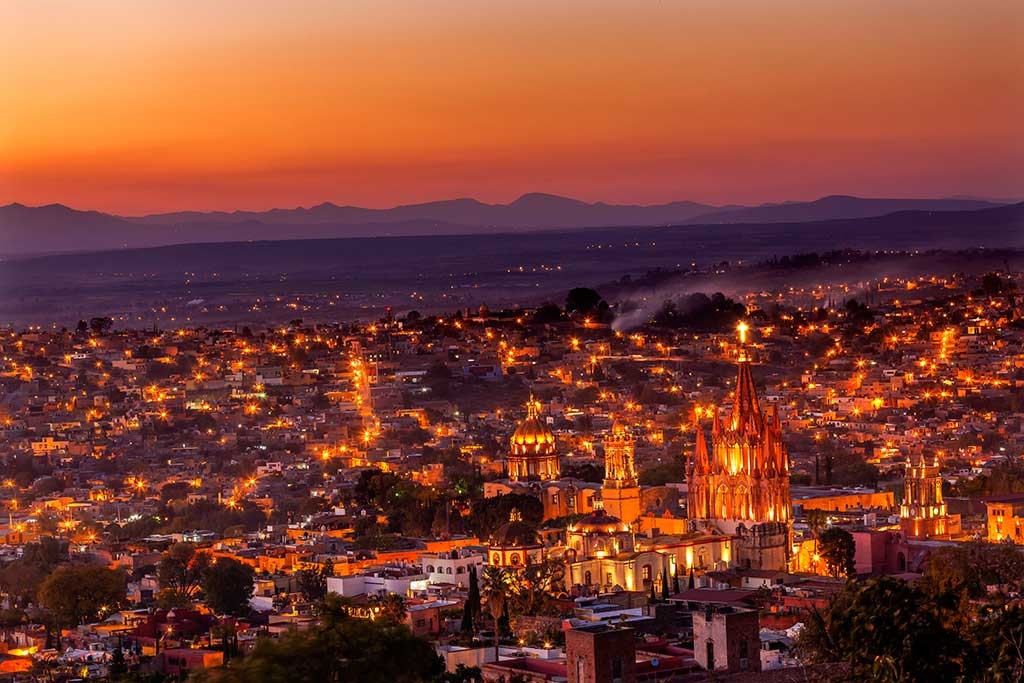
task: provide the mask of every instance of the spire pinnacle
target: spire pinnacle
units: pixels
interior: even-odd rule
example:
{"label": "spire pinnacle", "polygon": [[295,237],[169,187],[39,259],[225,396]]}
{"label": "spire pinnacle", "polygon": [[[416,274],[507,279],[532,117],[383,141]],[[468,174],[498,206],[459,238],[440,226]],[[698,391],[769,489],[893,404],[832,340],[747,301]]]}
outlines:
{"label": "spire pinnacle", "polygon": [[738,322],[737,328],[740,349],[739,352],[739,359],[741,362],[747,360],[746,346],[747,340],[747,334],[749,327],[744,321]]}
{"label": "spire pinnacle", "polygon": [[535,399],[533,394],[531,391],[529,399],[526,405],[527,409],[527,418],[534,418],[538,416],[540,407],[540,402]]}

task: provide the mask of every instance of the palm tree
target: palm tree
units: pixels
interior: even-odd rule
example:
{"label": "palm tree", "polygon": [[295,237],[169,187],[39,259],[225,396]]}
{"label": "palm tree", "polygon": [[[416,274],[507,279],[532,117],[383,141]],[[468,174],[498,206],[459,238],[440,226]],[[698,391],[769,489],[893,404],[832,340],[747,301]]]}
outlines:
{"label": "palm tree", "polygon": [[512,593],[512,575],[508,570],[499,566],[489,565],[483,570],[481,597],[494,621],[494,633],[495,655],[497,661],[500,638],[499,620],[505,612]]}

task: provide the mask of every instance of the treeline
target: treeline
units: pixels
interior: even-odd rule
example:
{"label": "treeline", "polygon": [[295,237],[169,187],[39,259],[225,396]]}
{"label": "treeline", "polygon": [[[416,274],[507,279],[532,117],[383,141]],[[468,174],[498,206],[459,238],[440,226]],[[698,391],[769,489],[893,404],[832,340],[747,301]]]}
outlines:
{"label": "treeline", "polygon": [[[812,267],[824,265],[849,264],[869,261],[878,258],[878,254],[852,249],[844,249],[840,250],[832,250],[822,253],[814,252],[786,255],[781,257],[775,256],[759,263],[758,265],[773,269],[791,269]],[[886,253],[886,258],[905,254]]]}
{"label": "treeline", "polygon": [[744,305],[729,298],[720,292],[716,292],[709,296],[701,291],[665,301],[651,319],[651,324],[661,328],[680,329],[720,330],[734,327],[738,321],[746,316],[747,311]]}

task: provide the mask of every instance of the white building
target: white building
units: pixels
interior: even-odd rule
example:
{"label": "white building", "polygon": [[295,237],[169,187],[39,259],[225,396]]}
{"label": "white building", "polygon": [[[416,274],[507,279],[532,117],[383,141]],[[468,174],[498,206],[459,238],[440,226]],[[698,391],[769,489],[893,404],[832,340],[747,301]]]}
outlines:
{"label": "white building", "polygon": [[465,549],[456,549],[449,552],[427,553],[422,554],[419,559],[422,572],[426,575],[428,583],[432,585],[443,584],[451,584],[461,588],[467,587],[470,567],[475,567],[479,578],[485,558],[484,554]]}

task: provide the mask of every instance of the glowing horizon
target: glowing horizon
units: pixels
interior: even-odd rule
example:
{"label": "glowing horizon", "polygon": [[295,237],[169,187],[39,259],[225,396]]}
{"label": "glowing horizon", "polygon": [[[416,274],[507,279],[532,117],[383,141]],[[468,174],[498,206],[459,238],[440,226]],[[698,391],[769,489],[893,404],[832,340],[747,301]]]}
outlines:
{"label": "glowing horizon", "polygon": [[829,194],[916,197],[964,195],[1018,198],[1024,188],[1024,54],[1024,4],[1014,1],[885,3],[877,0],[828,4],[641,0],[629,3],[511,1],[247,3],[221,0],[186,6],[169,0],[80,2],[17,2],[0,5],[0,54],[7,66],[0,91],[0,203],[57,204],[128,215],[180,210],[259,210],[330,203],[379,207],[461,197],[504,203],[533,190],[616,204],[690,200],[715,204],[814,199]]}

